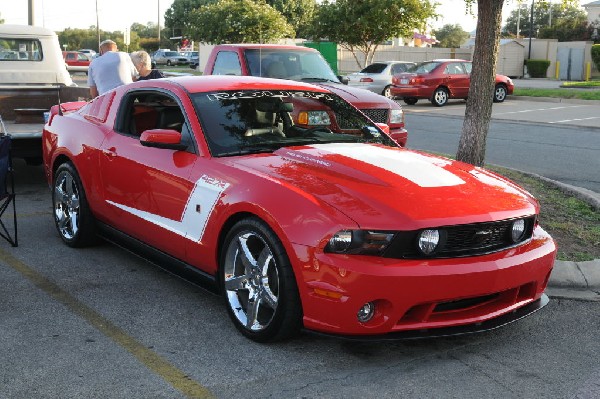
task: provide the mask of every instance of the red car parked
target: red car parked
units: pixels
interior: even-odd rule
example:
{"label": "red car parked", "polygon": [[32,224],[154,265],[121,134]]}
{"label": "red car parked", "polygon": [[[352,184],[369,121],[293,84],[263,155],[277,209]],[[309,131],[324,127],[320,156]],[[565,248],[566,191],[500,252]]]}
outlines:
{"label": "red car parked", "polygon": [[[470,61],[451,59],[440,59],[421,63],[407,72],[395,75],[392,80],[391,92],[393,96],[403,98],[404,102],[409,105],[416,104],[419,99],[427,99],[437,106],[443,106],[451,99],[466,99],[468,95],[472,65]],[[496,75],[496,83],[493,98],[494,102],[503,102],[507,95],[513,94],[514,84],[509,77],[502,75]]]}
{"label": "red car parked", "polygon": [[444,158],[404,149],[386,134],[386,126],[376,124],[339,96],[324,87],[289,80],[231,76],[190,76],[136,82],[119,87],[90,101],[55,105],[43,132],[44,171],[52,191],[53,215],[58,233],[66,245],[78,247],[92,243],[97,234],[114,240],[168,269],[190,271],[220,293],[234,325],[247,337],[261,342],[287,338],[302,327],[324,333],[352,336],[383,335],[387,338],[452,335],[492,329],[531,314],[549,302],[544,292],[557,252],[554,241],[538,224],[539,204],[528,192],[490,171]]}
{"label": "red car parked", "polygon": [[85,54],[81,52],[77,51],[63,51],[62,54],[68,70],[71,72],[83,72],[87,73],[91,62],[91,59]]}

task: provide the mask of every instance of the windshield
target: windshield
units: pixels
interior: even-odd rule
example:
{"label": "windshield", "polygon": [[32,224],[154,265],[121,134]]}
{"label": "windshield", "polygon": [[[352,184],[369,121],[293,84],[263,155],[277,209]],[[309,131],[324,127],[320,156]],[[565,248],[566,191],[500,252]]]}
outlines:
{"label": "windshield", "polygon": [[306,91],[253,90],[243,91],[203,93],[193,94],[192,98],[211,152],[213,156],[232,156],[245,154],[271,152],[283,147],[330,143],[349,143],[368,142],[397,147],[396,143],[386,135],[370,120],[354,107],[336,95],[329,93]]}
{"label": "windshield", "polygon": [[368,66],[359,72],[364,73],[371,73],[375,74],[382,73],[385,69],[387,66],[387,64],[379,63],[375,63]]}
{"label": "windshield", "polygon": [[330,67],[319,52],[305,51],[262,49],[247,49],[244,53],[251,75],[300,81],[313,81],[332,82],[339,83],[339,81]]}
{"label": "windshield", "polygon": [[439,62],[432,61],[430,62],[424,62],[416,65],[412,67],[408,70],[408,72],[417,73],[429,73],[443,63]]}

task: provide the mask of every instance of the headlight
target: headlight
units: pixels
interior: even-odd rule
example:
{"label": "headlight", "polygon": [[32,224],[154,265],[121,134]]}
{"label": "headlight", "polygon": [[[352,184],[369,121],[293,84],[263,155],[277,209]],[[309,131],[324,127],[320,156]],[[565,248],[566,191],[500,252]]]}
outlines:
{"label": "headlight", "polygon": [[418,236],[418,246],[421,252],[425,255],[429,255],[433,254],[437,247],[439,243],[440,239],[440,234],[439,230],[429,229],[427,230],[423,230]]}
{"label": "headlight", "polygon": [[401,109],[391,109],[390,115],[390,119],[389,123],[392,124],[403,124],[404,122],[404,117],[403,110]]}
{"label": "headlight", "polygon": [[325,249],[326,252],[344,254],[377,255],[381,255],[395,236],[393,232],[370,231],[364,230],[343,230],[334,234],[330,239]]}
{"label": "headlight", "polygon": [[524,219],[518,219],[513,222],[511,232],[511,238],[514,244],[515,243],[520,242],[524,235],[526,226],[525,221]]}
{"label": "headlight", "polygon": [[315,126],[328,126],[331,124],[329,116],[326,111],[301,111],[298,116],[298,123],[302,125]]}

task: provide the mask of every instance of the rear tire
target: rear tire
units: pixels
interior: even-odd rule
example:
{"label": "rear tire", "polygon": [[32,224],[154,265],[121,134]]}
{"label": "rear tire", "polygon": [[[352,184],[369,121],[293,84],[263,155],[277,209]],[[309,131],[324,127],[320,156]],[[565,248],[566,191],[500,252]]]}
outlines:
{"label": "rear tire", "polygon": [[431,99],[432,104],[436,106],[441,107],[447,104],[449,97],[449,95],[448,90],[442,87],[438,87],[434,92]]}
{"label": "rear tire", "polygon": [[291,265],[284,248],[276,234],[261,220],[251,216],[236,223],[226,236],[220,258],[220,281],[229,316],[238,330],[245,336],[257,342],[271,342],[290,338],[298,332],[301,325],[302,315],[300,300],[297,285]]}
{"label": "rear tire", "polygon": [[71,163],[66,162],[59,166],[54,176],[52,197],[53,205],[53,213],[56,227],[61,238],[65,244],[71,247],[84,247],[92,244],[97,240],[96,231],[95,220],[89,207],[82,183],[74,167]]}
{"label": "rear tire", "polygon": [[395,97],[391,92],[391,86],[389,85],[385,87],[382,92],[382,95],[388,98],[393,99]]}
{"label": "rear tire", "polygon": [[503,102],[506,98],[507,94],[507,90],[505,86],[503,84],[499,84],[495,86],[494,97],[494,102],[498,103]]}

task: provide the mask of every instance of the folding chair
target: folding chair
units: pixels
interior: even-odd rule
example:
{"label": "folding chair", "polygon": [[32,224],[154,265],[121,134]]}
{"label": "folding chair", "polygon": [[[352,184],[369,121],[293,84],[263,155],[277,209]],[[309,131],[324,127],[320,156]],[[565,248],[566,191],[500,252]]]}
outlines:
{"label": "folding chair", "polygon": [[[17,228],[17,220],[15,198],[14,179],[12,165],[11,150],[11,136],[7,134],[3,120],[0,115],[0,205],[0,237],[2,237],[14,247],[18,247]],[[10,225],[6,225],[3,219],[4,214],[9,208],[12,203],[13,223],[12,229],[10,229]],[[8,230],[13,230],[12,235]]]}

